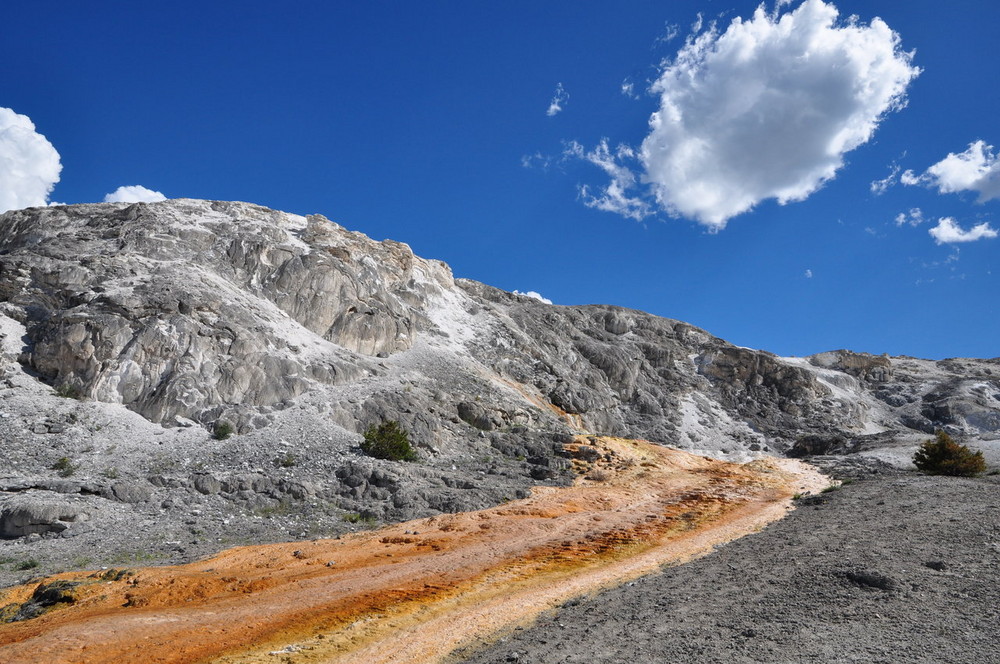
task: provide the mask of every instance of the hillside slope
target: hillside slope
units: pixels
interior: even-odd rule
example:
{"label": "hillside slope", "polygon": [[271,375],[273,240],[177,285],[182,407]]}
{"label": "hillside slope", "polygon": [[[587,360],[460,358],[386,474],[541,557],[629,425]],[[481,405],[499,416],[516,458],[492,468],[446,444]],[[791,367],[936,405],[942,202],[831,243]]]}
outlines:
{"label": "hillside slope", "polygon": [[[740,461],[762,453],[820,454],[909,448],[939,427],[991,448],[1000,428],[1000,364],[995,359],[930,361],[834,351],[807,358],[786,358],[735,346],[688,324],[611,306],[555,306],[454,277],[445,263],[416,257],[403,243],[369,240],[318,215],[302,217],[247,204],[179,199],[158,203],[84,205],[28,209],[0,214],[0,325],[3,375],[0,384],[0,525],[7,564],[0,581],[11,582],[32,572],[13,569],[37,561],[42,569],[109,562],[112,556],[182,562],[232,544],[334,534],[368,521],[395,521],[487,506],[526,496],[531,485],[566,485],[573,477],[560,445],[579,433],[638,438]],[[357,447],[365,428],[386,420],[399,420],[417,447],[418,464],[372,460]],[[231,425],[238,435],[223,441],[211,436],[220,424]]]}

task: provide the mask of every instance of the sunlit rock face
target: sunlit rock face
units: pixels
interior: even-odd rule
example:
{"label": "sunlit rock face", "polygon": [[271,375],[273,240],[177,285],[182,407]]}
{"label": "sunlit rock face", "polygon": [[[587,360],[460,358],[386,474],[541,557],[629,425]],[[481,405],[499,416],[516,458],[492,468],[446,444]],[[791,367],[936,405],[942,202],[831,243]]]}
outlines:
{"label": "sunlit rock face", "polygon": [[351,432],[383,419],[397,419],[442,450],[472,436],[486,435],[501,450],[536,432],[582,431],[643,438],[706,452],[780,451],[803,436],[834,433],[852,438],[900,430],[921,433],[944,427],[967,433],[1000,430],[1000,385],[991,360],[937,362],[836,351],[805,358],[784,358],[730,344],[688,324],[610,306],[561,307],[454,277],[445,263],[416,257],[405,244],[374,241],[317,215],[302,217],[247,204],[179,199],[157,203],[83,205],[28,209],[0,214],[0,312],[26,327],[20,361],[63,394],[121,404],[164,426],[228,420],[241,432],[266,426],[275,411],[288,408],[306,393],[330,391],[328,418]]}
{"label": "sunlit rock face", "polygon": [[294,398],[316,383],[341,383],[366,374],[367,357],[409,349],[416,334],[429,324],[422,312],[428,295],[453,282],[446,265],[415,258],[407,246],[393,242],[378,243],[347,231],[321,217],[299,217],[245,204],[182,200],[159,204],[110,204],[24,210],[3,215],[0,242],[1,291],[9,314],[27,323],[29,334],[25,362],[56,386],[98,400],[123,403],[152,420],[169,423],[178,416],[203,420],[229,405],[241,407],[245,420],[252,411]]}

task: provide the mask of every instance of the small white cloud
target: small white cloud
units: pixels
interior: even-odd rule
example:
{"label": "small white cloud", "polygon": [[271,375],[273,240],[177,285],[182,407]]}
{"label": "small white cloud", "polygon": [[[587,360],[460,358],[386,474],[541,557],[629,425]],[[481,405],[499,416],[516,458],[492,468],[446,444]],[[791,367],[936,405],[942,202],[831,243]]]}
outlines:
{"label": "small white cloud", "polygon": [[151,190],[140,185],[133,185],[131,186],[121,186],[113,192],[104,196],[104,202],[157,202],[166,200],[166,196],[158,191]]}
{"label": "small white cloud", "polygon": [[918,177],[911,171],[905,172],[900,181],[908,185],[922,185],[935,188],[941,193],[953,193],[965,191],[972,191],[978,193],[978,201],[983,202],[1000,197],[1000,160],[993,151],[993,146],[985,144],[981,139],[970,144],[963,153],[950,153],[943,159],[930,167]]}
{"label": "small white cloud", "polygon": [[45,206],[55,184],[59,181],[61,169],[60,156],[50,142],[36,130],[35,126],[27,116],[19,114],[8,108],[0,107],[0,212],[28,207]]}
{"label": "small white cloud", "polygon": [[512,293],[535,299],[546,304],[553,304],[552,301],[544,297],[540,293],[533,291],[521,292],[515,289]]}
{"label": "small white cloud", "polygon": [[806,269],[804,274],[805,278],[809,279],[813,278],[813,273],[811,269]]}
{"label": "small white cloud", "polygon": [[550,117],[554,116],[563,110],[563,104],[568,100],[569,96],[560,81],[557,85],[554,95],[546,112],[546,115]]}
{"label": "small white cloud", "polygon": [[639,95],[635,91],[634,84],[628,77],[621,83],[621,93],[627,97],[634,99],[639,99]]}
{"label": "small white cloud", "polygon": [[910,169],[906,169],[900,176],[899,180],[901,184],[910,186],[915,185],[921,184],[921,179]]}
{"label": "small white cloud", "polygon": [[890,172],[885,178],[871,182],[870,185],[870,191],[876,195],[883,195],[890,187],[895,185],[899,181],[900,167],[896,164],[892,164]]}
{"label": "small white cloud", "polygon": [[998,233],[985,222],[974,226],[968,231],[962,229],[953,218],[945,217],[940,219],[937,225],[929,230],[929,234],[934,238],[937,244],[965,243],[979,240],[996,238]]}
{"label": "small white cloud", "polygon": [[907,212],[902,212],[897,215],[894,220],[897,227],[908,225],[914,227],[918,226],[924,223],[926,220],[921,209],[919,208],[912,208]]}
{"label": "small white cloud", "polygon": [[[837,8],[820,0],[805,0],[793,11],[782,11],[780,3],[771,14],[761,5],[750,20],[735,18],[723,33],[711,24],[704,32],[688,39],[672,61],[667,61],[651,90],[660,96],[660,109],[649,118],[650,131],[637,153],[644,169],[636,183],[647,185],[656,205],[671,215],[693,219],[718,232],[732,217],[748,211],[762,201],[775,198],[780,204],[803,200],[835,176],[844,163],[844,155],[868,141],[886,114],[905,106],[905,90],[920,70],[911,64],[912,54],[901,50],[899,36],[877,17],[866,25],[853,17],[841,22]],[[622,198],[631,199],[648,193],[622,192]]]}

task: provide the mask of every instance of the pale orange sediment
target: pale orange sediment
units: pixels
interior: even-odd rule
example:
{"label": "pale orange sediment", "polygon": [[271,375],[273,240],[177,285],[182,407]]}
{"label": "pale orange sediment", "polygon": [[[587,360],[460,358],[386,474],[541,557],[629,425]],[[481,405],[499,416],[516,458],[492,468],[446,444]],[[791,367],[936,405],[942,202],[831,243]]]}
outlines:
{"label": "pale orange sediment", "polygon": [[[0,661],[10,664],[35,663],[215,662],[219,664],[354,662],[439,662],[457,648],[490,639],[571,598],[635,578],[668,563],[683,562],[778,519],[788,508],[792,494],[823,489],[828,480],[806,465],[784,460],[766,460],[738,466],[638,441],[604,438],[591,440],[604,456],[586,468],[590,477],[566,488],[538,487],[529,498],[486,510],[417,520],[343,538],[232,549],[207,560],[183,566],[138,569],[133,576],[114,581],[98,581],[78,572],[53,577],[84,581],[75,604],[27,621],[0,626]],[[34,585],[6,590],[0,605],[25,601]]]}

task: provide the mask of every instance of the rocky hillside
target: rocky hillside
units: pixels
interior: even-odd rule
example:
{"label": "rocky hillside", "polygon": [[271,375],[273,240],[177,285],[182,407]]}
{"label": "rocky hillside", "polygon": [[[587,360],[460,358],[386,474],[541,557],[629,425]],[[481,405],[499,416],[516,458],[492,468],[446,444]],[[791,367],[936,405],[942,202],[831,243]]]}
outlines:
{"label": "rocky hillside", "polygon": [[[179,561],[231,543],[338,532],[362,522],[486,506],[524,494],[535,483],[565,483],[570,471],[559,444],[571,433],[586,432],[647,439],[693,451],[741,459],[761,453],[831,454],[911,446],[939,427],[988,447],[1000,434],[1000,360],[920,360],[835,351],[791,359],[732,345],[688,324],[611,306],[555,306],[454,277],[445,263],[416,257],[404,243],[372,240],[317,215],[303,217],[245,204],[181,199],[157,203],[83,205],[22,210],[0,215],[0,326],[3,376],[0,380],[0,526],[15,567],[32,556],[44,565],[79,549],[104,561],[112,550]],[[419,461],[410,464],[370,459],[357,446],[366,427],[387,420],[398,420],[416,445]],[[212,437],[229,426],[238,434],[226,441]]]}

